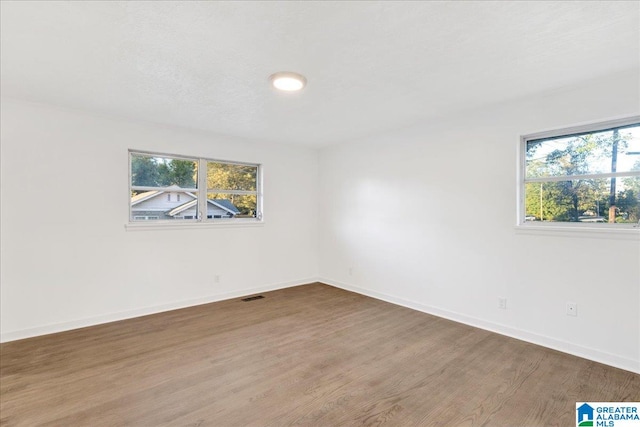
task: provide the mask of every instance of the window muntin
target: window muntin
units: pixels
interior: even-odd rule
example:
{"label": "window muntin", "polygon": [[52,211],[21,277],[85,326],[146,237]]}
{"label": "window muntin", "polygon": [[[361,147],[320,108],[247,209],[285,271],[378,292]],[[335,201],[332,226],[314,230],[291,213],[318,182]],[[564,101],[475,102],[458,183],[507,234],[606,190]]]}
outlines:
{"label": "window muntin", "polygon": [[[130,196],[129,214],[130,222],[153,221],[161,223],[170,221],[174,224],[178,222],[218,222],[222,220],[261,219],[260,176],[260,165],[221,161],[199,158],[189,158],[178,156],[130,151]],[[203,170],[207,171],[206,175],[198,172]]]}
{"label": "window muntin", "polygon": [[605,223],[604,227],[610,227],[615,224],[637,225],[640,219],[640,118],[619,121],[522,137],[522,166],[520,224],[547,223],[578,223],[590,225]]}

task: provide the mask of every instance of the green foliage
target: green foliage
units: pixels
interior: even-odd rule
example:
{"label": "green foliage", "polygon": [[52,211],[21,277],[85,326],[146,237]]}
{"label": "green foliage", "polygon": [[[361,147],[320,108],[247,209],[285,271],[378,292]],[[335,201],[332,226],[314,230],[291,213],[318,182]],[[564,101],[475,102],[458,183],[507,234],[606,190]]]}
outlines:
{"label": "green foliage", "polygon": [[159,174],[157,162],[155,158],[149,157],[132,156],[131,166],[132,180],[132,185],[137,186],[157,186],[158,184],[160,174]]}
{"label": "green foliage", "polygon": [[132,186],[162,187],[176,185],[183,188],[191,188],[195,187],[197,173],[196,172],[196,162],[190,160],[168,159],[155,157],[139,156],[133,156],[131,165],[132,181]]}
{"label": "green foliage", "polygon": [[210,189],[234,190],[251,191],[255,191],[257,183],[257,167],[253,166],[211,162],[208,162],[207,169],[207,187]]}
{"label": "green foliage", "polygon": [[161,184],[166,186],[175,185],[184,188],[194,188],[196,179],[196,164],[194,161],[173,159],[166,163],[160,165],[163,172],[161,175]]}
{"label": "green foliage", "polygon": [[570,208],[571,200],[566,195],[566,191],[563,191],[563,187],[560,183],[555,182],[551,183],[527,183],[525,188],[526,194],[526,199],[525,203],[527,216],[535,216],[538,220],[567,221],[571,221]]}
{"label": "green foliage", "polygon": [[[616,222],[628,222],[637,223],[640,219],[640,188],[626,188],[625,190],[618,193],[617,200],[618,198],[617,205],[620,213],[620,217],[616,218]],[[640,179],[635,177],[635,181],[639,182],[638,187],[640,187]],[[630,182],[633,178],[629,178]]]}

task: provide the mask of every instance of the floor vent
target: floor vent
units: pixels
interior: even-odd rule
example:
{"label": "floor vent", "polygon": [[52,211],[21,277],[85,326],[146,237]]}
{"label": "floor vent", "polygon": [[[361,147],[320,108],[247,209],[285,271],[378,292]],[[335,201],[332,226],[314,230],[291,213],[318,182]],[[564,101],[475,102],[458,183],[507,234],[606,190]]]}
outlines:
{"label": "floor vent", "polygon": [[255,296],[244,298],[241,300],[245,302],[261,299],[262,299],[265,297],[261,295],[257,295],[259,296]]}

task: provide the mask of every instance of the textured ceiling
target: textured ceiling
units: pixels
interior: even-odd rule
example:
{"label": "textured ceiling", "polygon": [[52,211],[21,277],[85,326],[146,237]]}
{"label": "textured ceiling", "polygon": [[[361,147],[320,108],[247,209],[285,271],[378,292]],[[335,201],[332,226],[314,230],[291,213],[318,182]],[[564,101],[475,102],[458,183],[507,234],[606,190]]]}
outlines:
{"label": "textured ceiling", "polygon": [[[639,68],[640,51],[640,2],[193,2],[1,2],[1,95],[248,138],[316,146],[331,144],[398,127],[443,114],[562,87],[615,72]],[[268,75],[283,70],[300,72],[308,77],[308,88],[296,95],[275,93],[268,85]]]}

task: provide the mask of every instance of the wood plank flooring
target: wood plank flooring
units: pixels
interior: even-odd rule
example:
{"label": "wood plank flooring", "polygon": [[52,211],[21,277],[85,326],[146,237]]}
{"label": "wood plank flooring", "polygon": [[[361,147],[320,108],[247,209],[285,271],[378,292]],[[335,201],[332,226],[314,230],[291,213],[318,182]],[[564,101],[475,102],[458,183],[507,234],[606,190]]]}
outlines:
{"label": "wood plank flooring", "polygon": [[311,284],[262,294],[266,298],[249,302],[231,300],[0,345],[0,426],[343,426],[361,425],[410,426],[575,426],[575,401],[640,401],[640,375],[635,374],[321,284]]}

